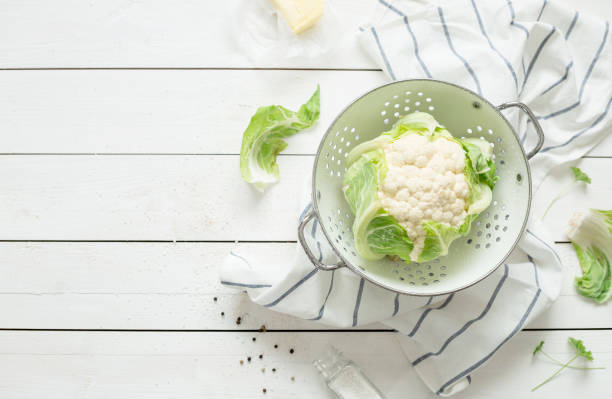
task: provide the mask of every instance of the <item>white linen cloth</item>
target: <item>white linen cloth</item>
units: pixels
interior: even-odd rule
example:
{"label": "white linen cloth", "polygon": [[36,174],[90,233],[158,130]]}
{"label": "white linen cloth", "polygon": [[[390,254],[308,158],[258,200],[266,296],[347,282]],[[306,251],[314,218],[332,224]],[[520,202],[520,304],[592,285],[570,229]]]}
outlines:
{"label": "white linen cloth", "polygon": [[[360,34],[365,49],[381,66],[391,79],[430,78],[449,81],[471,89],[495,104],[516,100],[526,103],[536,114],[546,134],[545,146],[531,161],[534,192],[551,168],[579,158],[603,138],[611,123],[608,112],[612,102],[612,64],[608,23],[543,1],[461,0],[440,7],[411,1],[380,1],[372,25],[363,27]],[[286,275],[271,275],[264,259],[247,252],[232,251],[226,258],[221,271],[221,283],[245,289],[252,301],[277,311],[339,327],[357,326],[379,321],[399,331],[401,345],[419,375],[432,391],[443,396],[452,395],[470,385],[472,372],[484,364],[509,340],[558,297],[561,283],[561,262],[547,233],[539,221],[541,215],[533,215],[518,248],[505,265],[475,286],[451,295],[427,298],[399,295],[371,284],[345,268],[329,272],[315,269],[298,244],[294,258],[286,261]],[[307,229],[312,248],[320,248],[319,256],[330,263],[336,259],[315,221]],[[508,116],[528,149],[534,145],[536,134],[527,134],[528,124],[524,114],[509,112]],[[309,192],[303,196],[303,216],[310,206]],[[305,181],[311,172],[304,170]]]}

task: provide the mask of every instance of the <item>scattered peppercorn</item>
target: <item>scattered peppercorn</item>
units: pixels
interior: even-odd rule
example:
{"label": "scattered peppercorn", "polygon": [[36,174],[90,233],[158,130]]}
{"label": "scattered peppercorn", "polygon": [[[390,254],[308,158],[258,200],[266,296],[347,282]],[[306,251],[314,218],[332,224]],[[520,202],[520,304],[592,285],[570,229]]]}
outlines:
{"label": "scattered peppercorn", "polygon": [[263,354],[260,354],[259,357],[259,359],[262,359],[263,358]]}
{"label": "scattered peppercorn", "polygon": [[215,297],[213,298],[214,302],[217,302],[217,299],[219,298]]}
{"label": "scattered peppercorn", "polygon": [[292,354],[294,353],[294,349],[292,347],[289,352]]}
{"label": "scattered peppercorn", "polygon": [[239,325],[241,324],[241,317],[238,317],[236,320],[236,324]]}
{"label": "scattered peppercorn", "polygon": [[267,389],[266,388],[262,388],[264,389],[262,390],[265,395],[267,391]]}
{"label": "scattered peppercorn", "polygon": [[253,336],[252,341],[255,342],[256,340],[255,336],[254,338]]}
{"label": "scattered peppercorn", "polygon": [[242,360],[240,360],[240,364],[243,365],[244,363],[244,361]]}
{"label": "scattered peppercorn", "polygon": [[247,361],[250,362],[251,362],[251,357],[249,357],[251,356],[247,357]]}
{"label": "scattered peppercorn", "polygon": [[224,316],[226,314],[223,312],[221,312],[221,316]]}
{"label": "scattered peppercorn", "polygon": [[259,330],[261,332],[265,332],[267,331],[265,325],[262,325]]}
{"label": "scattered peppercorn", "polygon": [[272,372],[276,372],[276,369],[274,368],[273,367]]}
{"label": "scattered peppercorn", "polygon": [[291,381],[295,381],[295,377],[293,375],[291,378]]}
{"label": "scattered peppercorn", "polygon": [[261,369],[262,373],[265,373],[265,368],[263,368]]}
{"label": "scattered peppercorn", "polygon": [[278,348],[278,345],[276,344],[275,343],[274,348]]}

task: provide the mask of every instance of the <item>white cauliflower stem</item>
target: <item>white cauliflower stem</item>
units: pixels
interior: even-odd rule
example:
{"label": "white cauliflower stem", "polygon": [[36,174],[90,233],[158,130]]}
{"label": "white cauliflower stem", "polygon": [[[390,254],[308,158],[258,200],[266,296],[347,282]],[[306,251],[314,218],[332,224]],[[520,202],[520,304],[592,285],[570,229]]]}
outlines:
{"label": "white cauliflower stem", "polygon": [[432,220],[458,227],[466,220],[469,195],[469,189],[465,174],[465,152],[459,143],[442,137],[433,140],[418,134],[409,134],[383,146],[387,167],[384,183],[377,193],[383,207],[403,227],[414,244],[410,257],[413,261],[417,260],[424,247],[426,232],[422,225],[422,220]]}

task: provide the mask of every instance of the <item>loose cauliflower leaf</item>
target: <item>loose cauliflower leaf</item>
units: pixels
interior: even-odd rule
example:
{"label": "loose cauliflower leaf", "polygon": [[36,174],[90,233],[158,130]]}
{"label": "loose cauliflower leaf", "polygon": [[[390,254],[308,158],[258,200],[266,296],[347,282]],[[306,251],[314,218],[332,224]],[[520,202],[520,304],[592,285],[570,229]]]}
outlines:
{"label": "loose cauliflower leaf", "polygon": [[581,267],[582,276],[575,277],[575,283],[577,291],[584,296],[590,298],[599,303],[604,303],[612,296],[610,275],[611,277],[610,263],[603,252],[596,247],[586,248],[585,249],[575,244],[573,245]]}
{"label": "loose cauliflower leaf", "polygon": [[[355,216],[353,227],[356,249],[363,258],[371,260],[379,259],[386,255],[395,255],[407,262],[414,261],[425,262],[447,254],[451,242],[469,232],[472,221],[476,219],[479,213],[488,207],[492,199],[492,189],[497,179],[494,164],[491,158],[492,152],[490,144],[483,140],[476,141],[456,139],[429,114],[421,112],[416,112],[400,118],[392,128],[374,139],[356,146],[347,157],[348,170],[345,174],[343,187],[346,199]],[[465,158],[465,166],[463,172],[468,188],[468,200],[465,206],[465,218],[461,224],[454,226],[450,224],[424,218],[420,224],[425,232],[424,242],[419,254],[415,255],[415,243],[406,230],[384,207],[380,198],[380,191],[384,184],[388,168],[384,147],[406,136],[415,134],[424,137],[431,142],[438,140],[447,140],[457,144],[463,151],[460,155]]]}
{"label": "loose cauliflower leaf", "polygon": [[578,292],[582,295],[593,300],[598,303],[606,303],[612,296],[612,272],[610,263],[612,259],[612,211],[591,209],[584,212],[576,213],[570,221],[570,228],[568,232],[568,236],[576,252],[581,267],[582,275],[575,278],[575,285]]}
{"label": "loose cauliflower leaf", "polygon": [[287,144],[283,139],[291,136],[311,126],[318,120],[320,111],[320,90],[318,85],[316,90],[310,99],[295,112],[278,105],[259,107],[251,119],[249,124],[243,135],[240,157],[240,168],[242,176],[245,181],[254,185],[258,190],[262,191],[269,185],[279,180],[279,168],[276,160],[278,153],[285,149]]}

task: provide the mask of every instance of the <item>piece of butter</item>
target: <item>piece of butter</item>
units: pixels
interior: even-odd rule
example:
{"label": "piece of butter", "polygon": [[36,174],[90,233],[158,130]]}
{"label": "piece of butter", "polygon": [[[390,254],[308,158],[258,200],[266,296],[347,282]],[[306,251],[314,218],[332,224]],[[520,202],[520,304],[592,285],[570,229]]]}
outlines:
{"label": "piece of butter", "polygon": [[315,25],[322,15],[323,13],[323,0],[270,0],[281,13],[294,33],[299,34]]}

